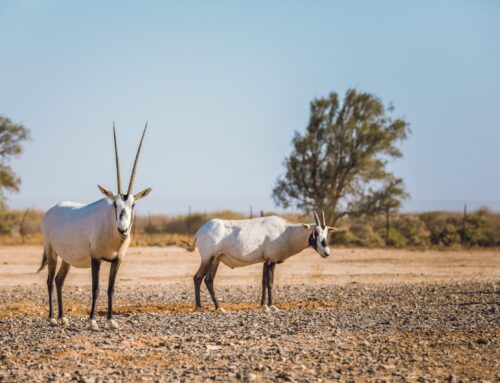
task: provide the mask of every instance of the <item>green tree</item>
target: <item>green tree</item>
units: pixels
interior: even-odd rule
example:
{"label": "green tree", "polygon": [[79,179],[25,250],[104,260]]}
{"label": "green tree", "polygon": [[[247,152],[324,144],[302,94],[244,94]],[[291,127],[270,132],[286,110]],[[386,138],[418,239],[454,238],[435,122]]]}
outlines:
{"label": "green tree", "polygon": [[392,106],[385,107],[380,99],[368,93],[359,92],[354,89],[348,89],[341,106],[337,93],[332,93],[327,97],[314,100],[311,104],[309,124],[304,135],[296,133],[293,142],[293,151],[285,161],[286,173],[279,177],[272,193],[275,203],[283,208],[293,207],[309,212],[314,209],[324,209],[330,225],[334,225],[338,219],[346,215],[372,214],[387,209],[398,209],[402,200],[407,196],[402,179],[396,177],[387,170],[388,161],[403,156],[397,145],[406,138],[410,132],[408,123],[404,119],[390,117],[394,110]]}
{"label": "green tree", "polygon": [[20,155],[23,150],[22,143],[30,138],[29,130],[22,125],[14,123],[8,118],[4,116],[0,116],[0,203],[5,204],[5,191],[18,192],[20,187],[21,181],[10,166],[9,163],[12,158]]}

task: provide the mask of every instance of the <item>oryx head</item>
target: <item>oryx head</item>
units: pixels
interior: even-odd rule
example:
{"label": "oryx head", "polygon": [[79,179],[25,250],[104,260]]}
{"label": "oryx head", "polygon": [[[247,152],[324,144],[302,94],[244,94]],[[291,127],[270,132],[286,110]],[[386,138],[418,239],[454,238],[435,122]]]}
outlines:
{"label": "oryx head", "polygon": [[322,211],[322,223],[320,220],[318,215],[316,211],[314,211],[315,224],[302,224],[307,229],[312,231],[309,237],[309,245],[312,246],[319,255],[324,258],[328,257],[330,254],[330,250],[328,246],[328,235],[329,231],[341,231],[339,229],[326,225],[326,221],[324,211]]}
{"label": "oryx head", "polygon": [[118,232],[124,241],[130,234],[135,211],[135,202],[149,194],[152,190],[152,188],[148,188],[136,194],[132,194],[137,167],[139,157],[143,141],[147,128],[147,122],[146,124],[137,151],[133,167],[127,192],[125,193],[122,192],[119,160],[116,136],[115,127],[113,123],[113,128],[115,155],[116,164],[117,180],[118,193],[116,195],[112,192],[99,185],[97,185],[100,191],[107,197],[113,201]]}

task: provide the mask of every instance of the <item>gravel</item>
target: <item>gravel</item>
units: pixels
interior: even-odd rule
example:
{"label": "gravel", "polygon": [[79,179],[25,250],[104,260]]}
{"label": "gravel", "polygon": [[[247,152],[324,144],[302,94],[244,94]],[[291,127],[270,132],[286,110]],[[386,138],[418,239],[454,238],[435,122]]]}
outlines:
{"label": "gravel", "polygon": [[[275,314],[262,312],[257,304],[259,293],[258,287],[233,286],[216,289],[227,312],[223,314],[209,310],[203,313],[192,313],[193,289],[185,285],[126,287],[117,286],[116,318],[121,330],[107,329],[104,316],[97,318],[101,331],[90,332],[85,314],[90,302],[90,288],[67,287],[64,292],[70,326],[51,327],[45,317],[47,311],[45,289],[37,287],[2,288],[0,295],[0,382],[42,381],[109,382],[148,381],[153,382],[228,381],[257,382],[403,381],[491,382],[500,381],[499,322],[499,296],[496,283],[371,285],[277,286],[275,290],[276,305],[283,310]],[[104,314],[106,298],[103,293],[99,300],[99,314]],[[208,294],[204,293],[204,302],[208,309]]]}

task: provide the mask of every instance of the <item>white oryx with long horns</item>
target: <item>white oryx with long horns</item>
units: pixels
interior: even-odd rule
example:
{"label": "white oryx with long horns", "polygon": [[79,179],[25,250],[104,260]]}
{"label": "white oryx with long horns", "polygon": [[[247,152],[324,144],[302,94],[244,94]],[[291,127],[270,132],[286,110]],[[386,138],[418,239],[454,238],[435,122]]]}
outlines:
{"label": "white oryx with long horns", "polygon": [[57,293],[58,317],[62,324],[67,324],[68,320],[64,317],[62,297],[62,288],[66,277],[71,266],[79,268],[91,268],[92,274],[92,302],[90,316],[90,329],[95,330],[100,330],[95,318],[95,308],[99,290],[99,273],[102,260],[111,263],[108,290],[108,310],[107,317],[110,328],[118,328],[117,322],[112,319],[112,302],[117,272],[123,257],[129,246],[131,238],[131,229],[135,212],[135,201],[145,197],[153,190],[148,188],[136,194],[132,194],[139,156],[147,126],[145,126],[136,155],[127,192],[122,192],[118,151],[115,128],[113,123],[113,130],[118,192],[117,195],[98,184],[99,189],[106,197],[88,205],[72,202],[63,202],[56,205],[47,211],[42,220],[42,228],[44,240],[44,252],[40,272],[47,264],[48,270],[49,319],[54,326],[58,322],[53,316],[52,292],[58,257],[63,261],[55,278]]}
{"label": "white oryx with long horns", "polygon": [[[315,224],[297,224],[291,223],[282,218],[275,216],[242,220],[229,220],[213,219],[207,222],[196,232],[193,245],[183,241],[183,247],[190,251],[194,251],[197,246],[201,256],[201,265],[194,277],[195,297],[196,310],[202,311],[200,292],[201,284],[204,280],[215,306],[217,310],[223,311],[215,295],[213,283],[220,262],[232,268],[263,262],[262,294],[261,304],[266,311],[279,311],[273,304],[272,291],[275,265],[311,246],[324,258],[328,257],[330,253],[327,241],[328,232],[340,230],[326,225],[324,213],[322,223],[314,211]],[[268,293],[266,305],[266,288]]]}

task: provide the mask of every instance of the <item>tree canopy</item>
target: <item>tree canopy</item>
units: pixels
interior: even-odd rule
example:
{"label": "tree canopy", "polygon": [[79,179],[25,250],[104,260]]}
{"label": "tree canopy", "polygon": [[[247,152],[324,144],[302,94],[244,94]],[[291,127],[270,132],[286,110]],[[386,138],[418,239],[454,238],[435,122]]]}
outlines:
{"label": "tree canopy", "polygon": [[297,132],[293,140],[293,151],[284,163],[286,173],[278,179],[272,193],[275,203],[283,208],[294,207],[310,213],[314,209],[324,209],[330,225],[334,225],[337,220],[346,215],[372,214],[382,210],[399,208],[403,199],[407,196],[402,178],[398,178],[387,169],[387,165],[390,160],[402,157],[398,144],[407,138],[410,131],[408,122],[400,118],[391,118],[394,111],[393,106],[385,107],[380,99],[371,94],[348,89],[341,104],[337,93],[332,93],[327,97],[316,99],[310,105],[310,118],[306,131],[303,135]]}
{"label": "tree canopy", "polygon": [[22,143],[30,138],[30,131],[22,125],[14,123],[8,118],[4,116],[0,116],[0,203],[5,203],[5,191],[19,192],[21,181],[9,164],[11,159],[20,155],[23,150]]}

